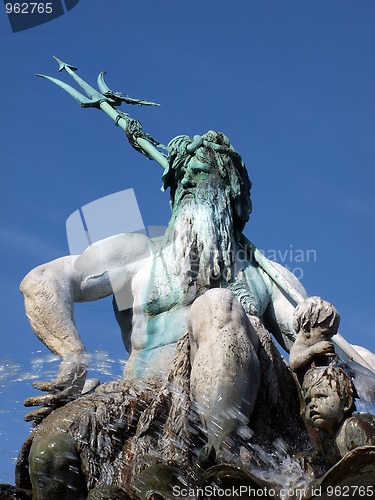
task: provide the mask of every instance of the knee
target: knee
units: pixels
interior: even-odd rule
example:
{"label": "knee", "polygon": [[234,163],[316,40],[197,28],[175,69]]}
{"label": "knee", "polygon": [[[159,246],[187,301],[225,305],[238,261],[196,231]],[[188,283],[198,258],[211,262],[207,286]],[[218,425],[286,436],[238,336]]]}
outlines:
{"label": "knee", "polygon": [[243,332],[256,351],[258,347],[258,336],[256,331],[250,322],[242,305],[230,290],[226,289],[211,289],[197,299],[191,307],[188,322],[191,345],[196,348],[204,342],[208,340],[213,341],[217,334],[221,335],[224,331],[237,337]]}
{"label": "knee", "polygon": [[35,439],[32,445],[29,456],[29,470],[34,500],[49,500],[52,498],[63,498],[67,500],[84,500],[87,496],[87,490],[84,477],[81,470],[80,456],[76,448],[74,440],[70,437],[59,434],[52,434],[52,435]]}
{"label": "knee", "polygon": [[[237,300],[231,291],[225,288],[213,288],[196,299],[191,307],[190,314],[190,318],[197,318],[203,313],[208,313],[212,316],[224,315],[231,311],[233,307],[233,305]],[[237,304],[241,307],[239,303]]]}
{"label": "knee", "polygon": [[205,332],[212,331],[219,332],[234,327],[246,327],[248,321],[244,310],[242,306],[230,290],[226,289],[211,289],[195,301],[191,307],[188,321],[190,336],[197,341]]}
{"label": "knee", "polygon": [[30,450],[29,461],[31,468],[34,464],[38,464],[43,461],[48,460],[49,457],[54,455],[53,454],[52,450],[54,446],[54,440],[50,437],[44,437],[40,438],[36,438],[33,442]]}
{"label": "knee", "polygon": [[213,326],[221,328],[227,323],[232,320],[242,320],[245,313],[243,307],[230,290],[226,289],[212,289],[209,290],[195,301],[191,307],[190,316],[190,320],[193,324],[197,322],[207,321]]}
{"label": "knee", "polygon": [[199,297],[195,302],[200,301],[204,302],[211,305],[211,306],[215,306],[219,303],[223,304],[231,304],[237,300],[234,295],[229,289],[225,288],[212,288]]}
{"label": "knee", "polygon": [[72,466],[74,462],[78,462],[79,460],[78,454],[74,442],[71,438],[57,434],[35,439],[31,447],[29,457],[29,462],[30,470],[35,473],[39,473],[42,472],[47,473],[53,470],[63,470]]}

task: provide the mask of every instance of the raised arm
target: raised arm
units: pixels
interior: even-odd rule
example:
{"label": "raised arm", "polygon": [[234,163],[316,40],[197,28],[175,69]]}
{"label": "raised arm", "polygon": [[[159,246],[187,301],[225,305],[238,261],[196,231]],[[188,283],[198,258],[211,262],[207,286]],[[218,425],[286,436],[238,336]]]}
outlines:
{"label": "raised arm", "polygon": [[306,368],[313,362],[315,357],[322,356],[334,356],[334,347],[333,343],[328,340],[323,340],[316,343],[312,345],[307,345],[307,343],[297,337],[297,339],[292,347],[290,351],[289,362],[291,368],[295,373]]}
{"label": "raised arm", "polygon": [[55,354],[59,355],[62,359],[57,376],[52,382],[35,382],[33,386],[50,394],[29,398],[24,404],[31,406],[43,405],[52,406],[63,403],[75,397],[81,392],[87,373],[87,363],[85,348],[81,340],[74,321],[74,302],[85,302],[103,298],[113,293],[113,285],[117,276],[121,274],[121,282],[124,289],[130,289],[131,280],[142,259],[149,255],[149,240],[145,236],[137,234],[123,234],[95,243],[80,256],[71,256],[63,257],[38,267],[31,271],[21,283],[21,291],[24,295],[26,312],[32,328],[39,339]]}

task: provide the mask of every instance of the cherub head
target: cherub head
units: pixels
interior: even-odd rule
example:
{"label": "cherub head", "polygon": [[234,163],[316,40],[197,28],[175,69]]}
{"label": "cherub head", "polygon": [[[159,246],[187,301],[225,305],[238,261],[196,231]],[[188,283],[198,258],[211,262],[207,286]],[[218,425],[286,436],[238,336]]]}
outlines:
{"label": "cherub head", "polygon": [[305,421],[310,425],[316,428],[325,430],[331,434],[335,433],[343,419],[351,415],[355,409],[354,399],[355,391],[349,376],[339,367],[327,366],[309,369],[303,380],[302,387],[302,393],[305,404],[303,411]]}
{"label": "cherub head", "polygon": [[308,298],[297,306],[294,313],[293,324],[293,328],[298,334],[302,333],[306,341],[307,345],[312,345],[323,340],[328,340],[337,333],[338,328],[340,321],[340,317],[334,306],[330,303],[320,298],[320,297],[313,296]]}

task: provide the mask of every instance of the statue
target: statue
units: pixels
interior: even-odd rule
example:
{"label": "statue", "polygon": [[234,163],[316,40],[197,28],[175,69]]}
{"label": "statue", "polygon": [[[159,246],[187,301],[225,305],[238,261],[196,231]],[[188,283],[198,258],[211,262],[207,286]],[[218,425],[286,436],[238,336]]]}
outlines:
{"label": "statue", "polygon": [[[236,468],[256,462],[249,441],[269,446],[281,436],[294,453],[314,444],[305,431],[299,412],[298,388],[289,367],[275,348],[269,332],[287,352],[292,348],[296,335],[293,325],[294,305],[306,298],[306,292],[295,276],[278,264],[269,264],[275,272],[271,278],[257,253],[246,253],[242,232],[251,212],[250,181],[241,157],[223,133],[210,131],[200,136],[178,136],[169,143],[167,158],[154,150],[155,141],[141,131],[139,123],[112,108],[128,98],[107,89],[101,73],[99,80],[100,94],[73,73],[76,69],[58,60],[61,69],[66,69],[91,98],[86,98],[70,87],[50,77],[84,105],[91,103],[102,109],[126,130],[132,144],[164,165],[163,187],[170,190],[172,216],[165,235],[155,241],[141,234],[122,234],[94,243],[81,255],[63,257],[32,270],[21,283],[27,316],[37,337],[62,360],[56,377],[52,382],[39,381],[32,384],[46,394],[27,398],[26,406],[42,406],[25,416],[36,425],[20,454],[17,472],[18,485],[38,500],[58,498],[173,498],[172,490],[182,475],[175,470],[188,470],[185,480],[208,480],[203,471],[221,464]],[[122,381],[89,387],[85,382],[88,368],[83,344],[74,324],[73,303],[100,299],[115,293],[114,310],[129,357]],[[310,323],[324,338],[318,353],[330,356],[333,350],[324,330],[338,327],[338,314],[325,314],[320,300],[317,325]],[[310,360],[304,351],[311,349],[306,322],[302,321],[294,348],[294,367],[306,367]],[[151,472],[159,478],[167,474],[167,491],[157,497],[149,486]],[[122,306],[121,297],[130,305],[127,309]],[[288,297],[286,286],[294,298]]]}
{"label": "statue", "polygon": [[290,351],[289,363],[292,370],[297,373],[300,383],[304,375],[313,364],[326,365],[327,359],[335,357],[335,350],[331,339],[337,333],[340,320],[340,317],[333,305],[319,297],[309,297],[298,305],[294,312],[293,326],[297,335],[294,343]]}
{"label": "statue", "polygon": [[362,487],[361,495],[372,494],[367,485],[371,488],[375,477],[375,467],[371,466],[375,449],[375,416],[369,413],[356,413],[355,399],[358,395],[354,385],[348,374],[352,370],[335,353],[332,337],[337,333],[340,317],[334,306],[318,297],[310,297],[296,307],[293,325],[297,335],[295,342],[291,348],[289,362],[292,369],[296,374],[301,392],[302,406],[301,410],[307,429],[315,444],[315,449],[307,460],[310,464],[317,463],[323,458],[325,463],[332,468],[322,477],[310,484],[310,499],[321,497],[323,486],[329,498],[334,491],[337,496],[341,491]]}
{"label": "statue", "polygon": [[[225,442],[242,422],[237,422],[230,412],[236,410],[246,419],[250,419],[257,396],[260,380],[257,325],[260,319],[287,350],[291,344],[293,307],[263,271],[253,264],[240,259],[239,237],[250,212],[250,183],[240,157],[223,134],[210,131],[202,136],[200,144],[195,147],[192,139],[183,135],[168,145],[170,168],[163,184],[171,188],[172,218],[163,240],[155,245],[146,236],[137,234],[115,236],[92,245],[80,256],[64,257],[35,269],[22,282],[21,289],[24,294],[27,314],[37,336],[54,352],[62,357],[62,365],[55,380],[51,383],[37,382],[35,386],[52,394],[30,398],[27,404],[56,404],[58,400],[74,397],[83,386],[86,367],[83,360],[84,347],[76,331],[73,320],[73,302],[99,299],[113,293],[109,276],[110,272],[126,273],[124,293],[132,294],[138,306],[131,311],[133,320],[129,321],[129,310],[116,312],[130,353],[124,374],[125,380],[162,381],[168,376],[174,359],[178,340],[188,331],[189,338],[191,372],[190,379],[190,396],[197,406],[207,435],[207,446],[203,453],[225,453]],[[40,442],[31,449],[39,458],[31,461],[31,471],[35,461],[40,465],[49,445]],[[27,418],[41,417],[39,410]],[[43,492],[49,491],[48,485],[43,485]]]}
{"label": "statue", "polygon": [[356,392],[349,377],[343,369],[338,367],[328,366],[310,369],[305,375],[302,386],[302,390],[304,401],[304,419],[311,430],[319,430],[313,434],[319,449],[327,462],[333,465],[348,453],[356,448],[364,446],[375,446],[375,416],[365,413],[355,413],[356,409],[354,399]]}

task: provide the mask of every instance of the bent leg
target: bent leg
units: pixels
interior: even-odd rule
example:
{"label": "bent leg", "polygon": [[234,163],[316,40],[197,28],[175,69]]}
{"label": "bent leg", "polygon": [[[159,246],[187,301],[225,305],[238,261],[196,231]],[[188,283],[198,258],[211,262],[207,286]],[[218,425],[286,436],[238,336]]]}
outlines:
{"label": "bent leg", "polygon": [[254,345],[257,345],[257,335],[240,303],[228,289],[211,289],[193,303],[189,316],[189,330],[191,346],[191,388],[192,398],[198,406],[198,410],[207,433],[208,445],[214,447],[216,451],[220,449],[228,436],[236,430],[239,426],[247,423],[251,416],[257,396],[260,382],[260,365]]}
{"label": "bent leg", "polygon": [[53,499],[76,500],[85,500],[87,493],[84,478],[80,466],[80,458],[73,439],[59,434],[55,434],[46,437],[36,438],[31,447],[29,458],[30,477],[33,490],[33,500],[49,500]]}

